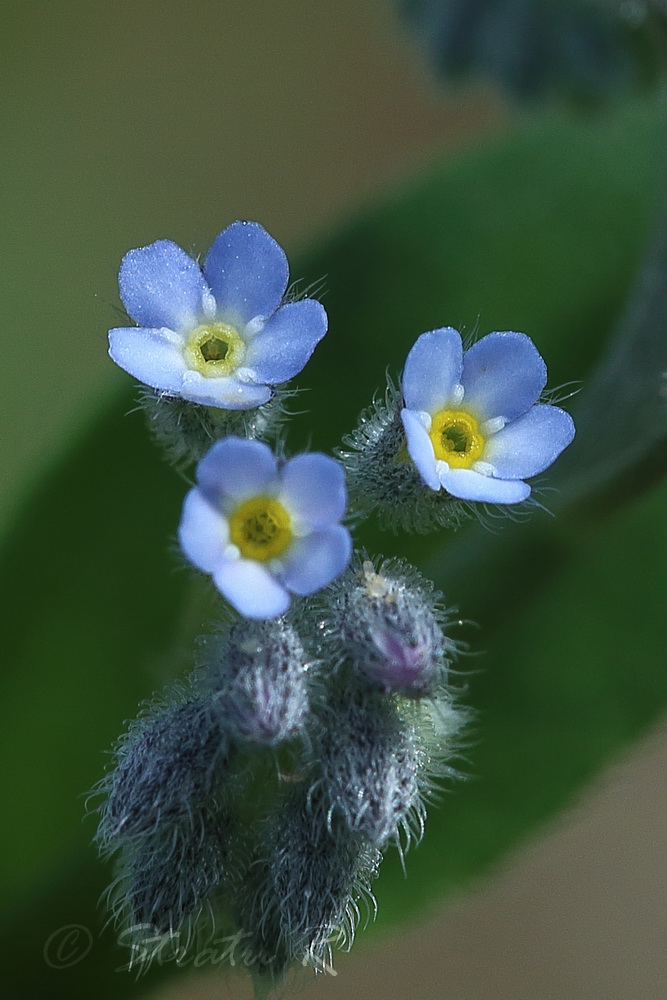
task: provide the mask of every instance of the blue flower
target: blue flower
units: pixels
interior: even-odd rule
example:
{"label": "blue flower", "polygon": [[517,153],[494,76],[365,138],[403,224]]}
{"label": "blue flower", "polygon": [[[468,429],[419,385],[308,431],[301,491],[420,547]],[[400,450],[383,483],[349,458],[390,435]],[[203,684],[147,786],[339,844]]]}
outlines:
{"label": "blue flower", "polygon": [[521,333],[497,332],[485,336],[464,353],[459,332],[451,328],[443,328],[420,335],[407,357],[402,384],[405,406],[401,414],[406,435],[408,452],[426,485],[437,492],[441,487],[453,496],[464,500],[508,504],[520,503],[530,495],[531,487],[524,480],[545,470],[573,439],[575,431],[571,417],[558,407],[537,403],[546,383],[546,366],[531,340]]}
{"label": "blue flower", "polygon": [[125,254],[119,273],[120,296],[128,313],[139,326],[118,328],[109,331],[110,355],[115,362],[137,379],[163,393],[208,406],[242,410],[260,405],[270,400],[273,386],[287,381],[301,371],[327,329],[327,314],[320,303],[310,298],[281,305],[288,281],[288,260],[278,243],[256,222],[235,222],[215,238],[202,267],[171,240],[161,240]]}
{"label": "blue flower", "polygon": [[197,466],[197,485],[186,496],[179,531],[180,544],[185,555],[197,568],[211,575],[218,590],[244,617],[262,619],[283,615],[290,605],[290,593],[308,595],[331,583],[346,567],[351,555],[351,539],[348,530],[339,523],[346,509],[347,499],[343,469],[336,461],[320,453],[300,454],[280,467],[267,444],[231,436],[214,444]]}

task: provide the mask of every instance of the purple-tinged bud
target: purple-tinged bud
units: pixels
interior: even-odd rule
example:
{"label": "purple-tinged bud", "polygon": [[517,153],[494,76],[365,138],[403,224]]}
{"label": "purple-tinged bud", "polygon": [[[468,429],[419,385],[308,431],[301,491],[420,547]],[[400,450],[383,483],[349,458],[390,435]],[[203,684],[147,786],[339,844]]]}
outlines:
{"label": "purple-tinged bud", "polygon": [[411,567],[401,562],[389,562],[376,571],[372,562],[367,560],[347,571],[327,592],[326,626],[330,641],[339,658],[349,660],[359,675],[376,688],[410,697],[430,696],[445,680],[448,666],[457,645],[444,635],[440,622],[447,619],[439,603],[440,595]]}
{"label": "purple-tinged bud", "polygon": [[209,693],[221,724],[231,739],[243,744],[253,744],[274,747],[300,734],[305,726],[309,711],[309,682],[312,664],[295,629],[282,618],[264,621],[241,621],[234,625],[226,635],[208,637],[201,642],[200,661],[204,667],[203,684]]}

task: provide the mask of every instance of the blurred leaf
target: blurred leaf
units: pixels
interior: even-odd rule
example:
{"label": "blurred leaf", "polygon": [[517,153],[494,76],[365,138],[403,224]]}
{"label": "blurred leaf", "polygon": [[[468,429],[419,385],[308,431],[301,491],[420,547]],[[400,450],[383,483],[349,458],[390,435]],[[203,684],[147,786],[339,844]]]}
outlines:
{"label": "blurred leaf", "polygon": [[[9,624],[2,690],[4,712],[0,766],[13,821],[3,826],[1,858],[11,859],[1,886],[7,913],[5,974],[14,998],[51,990],[54,974],[70,1000],[95,994],[101,998],[137,988],[131,976],[120,980],[113,970],[123,959],[110,932],[98,939],[103,916],[95,911],[102,871],[88,845],[94,823],[81,824],[82,794],[101,774],[105,751],[142,698],[187,664],[188,615],[181,607],[188,579],[169,550],[186,485],[161,464],[136,414],[125,418],[129,393],[94,428],[26,506],[3,555],[3,607]],[[349,427],[390,364],[398,368],[418,333],[443,323],[528,331],[546,356],[555,381],[584,377],[604,347],[605,333],[622,304],[645,237],[656,182],[659,110],[634,104],[591,130],[551,120],[437,169],[430,176],[358,220],[307,261],[306,281],[327,274],[330,332],[306,373],[314,390],[304,399],[312,413],[295,421],[295,444],[310,434],[316,447],[331,447]],[[661,677],[652,685],[649,665],[659,663],[649,622],[655,600],[645,566],[633,594],[610,594],[617,566],[626,574],[634,544],[652,537],[652,503],[591,539],[579,539],[565,522],[542,518],[492,536],[466,531],[437,570],[451,598],[484,626],[485,671],[476,678],[471,700],[484,709],[471,769],[476,778],[432,814],[425,843],[408,858],[411,876],[406,882],[391,863],[380,884],[381,921],[400,916],[453,885],[460,886],[572,795],[578,784],[657,712],[664,701]],[[88,957],[68,971],[54,972],[41,957],[45,935],[70,922],[90,927],[96,940]],[[383,548],[432,557],[434,540],[381,539]],[[622,677],[621,651],[629,653],[638,620],[646,622],[640,662]],[[591,650],[592,636],[608,628],[614,643]],[[649,544],[648,557],[658,563],[658,546]],[[380,545],[370,528],[364,538]],[[615,656],[607,673],[604,657]]]}
{"label": "blurred leaf", "polygon": [[598,511],[644,491],[647,483],[659,481],[667,467],[667,338],[665,334],[665,317],[667,313],[667,192],[666,188],[656,230],[637,281],[602,363],[597,368],[585,394],[576,401],[577,444],[559,465],[559,481],[562,485],[560,503],[564,500]]}
{"label": "blurred leaf", "polygon": [[656,0],[638,0],[632,4],[618,0],[402,0],[401,6],[409,23],[420,37],[437,72],[447,80],[475,77],[489,80],[516,98],[529,99],[560,93],[579,102],[601,102],[639,84],[655,83],[664,67],[667,42],[667,16]]}
{"label": "blurred leaf", "polygon": [[664,669],[664,602],[667,591],[667,487],[661,489],[592,531],[561,522],[549,532],[544,524],[518,525],[489,546],[461,545],[449,564],[435,558],[428,568],[448,593],[461,595],[465,613],[479,622],[486,656],[472,661],[469,700],[479,711],[475,745],[466,755],[465,771],[472,779],[430,812],[426,837],[422,845],[407,857],[408,883],[394,858],[379,883],[380,919],[401,919],[439,895],[462,888],[526,837],[528,831],[571,802],[574,792],[663,713],[667,702],[667,673]]}

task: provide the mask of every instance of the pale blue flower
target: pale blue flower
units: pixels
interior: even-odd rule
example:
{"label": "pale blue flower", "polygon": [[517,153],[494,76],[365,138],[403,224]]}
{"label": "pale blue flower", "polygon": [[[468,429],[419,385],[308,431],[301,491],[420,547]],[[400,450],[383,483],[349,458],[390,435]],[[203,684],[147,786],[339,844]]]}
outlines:
{"label": "pale blue flower", "polygon": [[118,328],[109,331],[110,355],[115,362],[138,380],[167,395],[209,406],[243,410],[268,402],[273,386],[287,381],[301,371],[327,329],[327,315],[321,304],[312,298],[282,304],[288,281],[288,262],[283,250],[261,225],[253,222],[235,222],[217,236],[201,266],[175,243],[165,239],[126,253],[119,272],[120,295],[127,312],[139,326]]}
{"label": "pale blue flower", "polygon": [[280,466],[270,448],[264,443],[230,436],[214,444],[197,466],[197,485],[186,496],[179,531],[181,549],[192,564],[212,577],[216,588],[244,617],[262,619],[283,615],[290,605],[290,593],[306,596],[328,585],[347,567],[351,554],[351,539],[348,530],[339,523],[346,510],[347,498],[343,469],[336,461],[320,453],[300,454]]}
{"label": "pale blue flower", "polygon": [[558,407],[537,402],[546,384],[546,366],[531,340],[522,333],[496,332],[485,336],[464,353],[459,332],[451,328],[443,328],[420,335],[407,357],[402,384],[405,407],[401,413],[409,455],[425,483],[433,490],[441,489],[462,500],[512,504],[526,500],[532,487],[524,481],[546,469],[573,439],[575,431],[571,416]]}

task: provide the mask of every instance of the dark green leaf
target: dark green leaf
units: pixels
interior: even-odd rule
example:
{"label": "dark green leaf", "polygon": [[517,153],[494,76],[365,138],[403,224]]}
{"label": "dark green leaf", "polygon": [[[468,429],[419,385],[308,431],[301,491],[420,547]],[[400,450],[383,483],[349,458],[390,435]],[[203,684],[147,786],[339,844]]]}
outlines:
{"label": "dark green leaf", "polygon": [[[96,936],[91,954],[68,978],[68,998],[96,996],[117,996],[122,982],[113,970],[123,959],[110,934],[98,941],[103,916],[95,909],[101,876],[89,845],[94,823],[82,824],[83,794],[101,774],[105,752],[141,699],[185,667],[193,607],[182,609],[189,578],[170,549],[186,484],[160,463],[137,414],[127,418],[129,390],[26,505],[2,556],[2,606],[8,624],[1,691],[4,712],[0,768],[12,822],[3,824],[1,857],[9,860],[2,884],[9,946],[4,972],[14,997],[48,991],[53,971],[42,961],[43,936],[70,922],[89,926]],[[621,306],[645,237],[655,187],[659,116],[652,107],[630,106],[592,131],[563,121],[543,123],[431,172],[431,176],[363,217],[306,262],[307,280],[327,274],[330,332],[306,373],[314,390],[302,399],[313,415],[299,419],[294,444],[311,432],[316,447],[331,447],[351,425],[390,364],[398,369],[417,334],[436,325],[525,330],[548,358],[554,382],[584,377],[603,348],[606,331]],[[648,544],[647,558],[658,562],[655,502],[591,539],[578,539],[565,522],[544,519],[503,533],[500,553],[490,536],[468,531],[448,556],[447,595],[484,626],[482,645],[490,651],[470,698],[482,711],[472,768],[477,778],[433,813],[425,843],[409,857],[410,879],[386,877],[380,887],[383,919],[396,916],[472,876],[559,806],[605,758],[639,730],[664,702],[648,572],[621,598],[610,592],[616,572],[627,573],[633,544]],[[623,675],[620,650],[633,657],[637,620],[645,622],[640,663]],[[399,543],[413,560],[433,554],[434,539]],[[608,636],[615,642],[591,651],[592,635]],[[599,709],[599,726],[590,729],[592,705]],[[383,538],[385,550],[399,550],[397,540]],[[604,650],[616,657],[608,675]],[[533,769],[523,766],[530,746]],[[535,573],[540,587],[525,587]]]}

